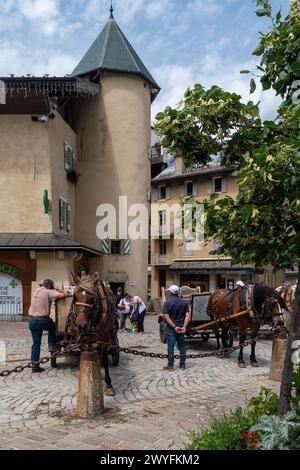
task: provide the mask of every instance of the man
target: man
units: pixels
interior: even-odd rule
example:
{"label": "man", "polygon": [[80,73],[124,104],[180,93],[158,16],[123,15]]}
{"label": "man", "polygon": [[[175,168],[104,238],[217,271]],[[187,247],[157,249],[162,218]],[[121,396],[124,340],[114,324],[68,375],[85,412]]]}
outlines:
{"label": "man", "polygon": [[[119,325],[119,329],[121,328],[123,317],[123,313],[118,307],[123,297],[122,292],[123,294],[123,291],[122,287],[118,287],[115,296],[115,310],[118,320]],[[109,288],[110,288],[109,284],[108,287]]]}
{"label": "man", "polygon": [[31,332],[33,342],[31,356],[31,360],[35,363],[32,368],[32,372],[36,373],[44,371],[40,366],[39,362],[40,354],[40,350],[43,331],[48,331],[48,343],[49,351],[52,352],[56,351],[55,325],[53,321],[50,317],[51,304],[53,300],[66,297],[70,294],[66,292],[54,290],[54,282],[50,279],[46,279],[43,283],[34,293],[31,305],[29,311],[29,328]]}
{"label": "man", "polygon": [[167,341],[169,358],[168,359],[168,365],[163,368],[165,370],[170,371],[174,370],[174,357],[169,357],[174,355],[175,342],[178,341],[179,350],[181,356],[179,366],[180,369],[185,369],[185,359],[186,353],[184,335],[186,332],[187,327],[190,321],[190,316],[188,304],[183,299],[179,297],[180,289],[177,285],[172,285],[169,290],[171,298],[164,303],[163,310],[164,319],[167,324]]}

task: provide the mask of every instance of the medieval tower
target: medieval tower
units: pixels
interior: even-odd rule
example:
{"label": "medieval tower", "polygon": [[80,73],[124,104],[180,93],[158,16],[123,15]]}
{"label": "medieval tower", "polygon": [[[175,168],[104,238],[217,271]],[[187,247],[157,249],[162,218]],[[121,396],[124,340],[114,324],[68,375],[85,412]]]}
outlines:
{"label": "medieval tower", "polygon": [[[77,100],[73,105],[74,128],[77,134],[78,168],[81,177],[76,196],[76,214],[75,237],[86,245],[102,251],[102,257],[98,259],[94,267],[100,270],[104,279],[115,289],[119,284],[126,292],[135,293],[146,299],[148,276],[148,255],[149,243],[147,239],[133,239],[119,232],[119,214],[127,208],[118,206],[120,196],[127,197],[128,208],[134,204],[141,204],[149,210],[149,198],[151,185],[150,162],[149,155],[151,135],[151,103],[159,91],[159,87],[115,21],[112,9],[108,23],[72,73],[72,77],[79,77],[94,83],[100,83],[100,94],[93,100]],[[116,237],[99,240],[96,234],[96,226],[100,219],[95,215],[100,204],[111,204],[116,210]]]}

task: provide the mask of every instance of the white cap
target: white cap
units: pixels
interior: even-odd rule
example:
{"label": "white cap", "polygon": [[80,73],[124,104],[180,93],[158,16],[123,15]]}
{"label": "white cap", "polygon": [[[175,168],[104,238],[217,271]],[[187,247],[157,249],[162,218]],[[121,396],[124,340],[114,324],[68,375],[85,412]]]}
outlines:
{"label": "white cap", "polygon": [[245,285],[243,281],[239,280],[240,281],[237,281],[236,285],[239,287],[244,287]]}
{"label": "white cap", "polygon": [[173,294],[179,294],[180,290],[180,288],[176,285],[172,285],[169,289],[170,293]]}

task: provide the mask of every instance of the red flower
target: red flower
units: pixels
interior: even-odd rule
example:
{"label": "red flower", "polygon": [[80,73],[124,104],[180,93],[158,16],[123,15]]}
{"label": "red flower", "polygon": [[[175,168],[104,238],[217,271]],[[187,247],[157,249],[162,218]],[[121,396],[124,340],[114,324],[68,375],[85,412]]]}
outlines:
{"label": "red flower", "polygon": [[247,435],[248,431],[246,430],[241,430],[240,433],[241,436],[243,436]]}
{"label": "red flower", "polygon": [[253,436],[253,434],[251,433],[247,433],[246,436],[250,438],[254,437]]}
{"label": "red flower", "polygon": [[251,443],[253,447],[257,447],[258,443],[257,441],[253,440]]}
{"label": "red flower", "polygon": [[240,439],[240,445],[243,447],[247,447],[248,443],[249,442],[245,439]]}

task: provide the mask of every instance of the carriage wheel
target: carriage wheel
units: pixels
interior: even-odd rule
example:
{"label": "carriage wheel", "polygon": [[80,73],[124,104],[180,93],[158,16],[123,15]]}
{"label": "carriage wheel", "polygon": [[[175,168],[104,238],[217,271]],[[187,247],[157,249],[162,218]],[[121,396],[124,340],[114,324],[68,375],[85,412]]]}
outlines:
{"label": "carriage wheel", "polygon": [[160,323],[159,327],[160,341],[165,344],[167,341],[167,337],[165,329],[163,325],[163,323]]}
{"label": "carriage wheel", "polygon": [[[118,366],[120,361],[120,352],[118,350],[114,350],[112,353],[112,365],[114,366]],[[119,346],[119,342],[117,338],[115,344],[115,345]]]}
{"label": "carriage wheel", "polygon": [[203,334],[202,337],[202,339],[204,343],[208,342],[209,338],[209,334]]}

